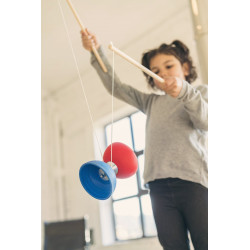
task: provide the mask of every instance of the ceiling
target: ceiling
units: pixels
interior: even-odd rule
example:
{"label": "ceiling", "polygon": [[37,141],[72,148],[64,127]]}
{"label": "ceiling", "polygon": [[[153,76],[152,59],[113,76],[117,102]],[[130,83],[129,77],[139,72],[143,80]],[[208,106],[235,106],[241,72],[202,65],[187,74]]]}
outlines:
{"label": "ceiling", "polygon": [[[181,9],[188,7],[188,1],[184,0],[135,0],[128,0],[124,1],[112,0],[71,0],[84,26],[95,33],[103,46],[107,46],[111,40],[115,46],[120,49],[132,44],[138,38],[148,32],[156,26],[177,13]],[[81,74],[90,70],[89,53],[83,49],[80,36],[80,27],[68,5],[66,0],[42,0],[42,25],[41,30],[42,34],[42,94],[43,98],[59,90],[77,78],[77,72],[63,20],[60,10],[60,4],[69,31],[69,35]]]}

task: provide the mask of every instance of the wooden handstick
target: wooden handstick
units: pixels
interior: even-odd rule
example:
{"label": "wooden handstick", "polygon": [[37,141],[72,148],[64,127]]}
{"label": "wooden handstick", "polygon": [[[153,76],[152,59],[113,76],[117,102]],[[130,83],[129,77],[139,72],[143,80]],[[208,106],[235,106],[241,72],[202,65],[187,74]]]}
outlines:
{"label": "wooden handstick", "polygon": [[142,65],[133,59],[131,58],[123,52],[113,46],[112,41],[108,47],[109,49],[113,51],[117,54],[124,58],[126,60],[140,69],[153,78],[161,82],[162,83],[164,83],[164,79],[160,77],[153,72],[151,71],[147,68]]}
{"label": "wooden handstick", "polygon": [[[82,23],[77,13],[70,0],[66,0],[74,15],[81,28],[81,30],[85,33],[83,34],[88,35],[86,31],[86,29]],[[107,72],[107,69],[102,60],[94,45],[92,45],[91,48],[99,63],[101,67],[104,72]]]}

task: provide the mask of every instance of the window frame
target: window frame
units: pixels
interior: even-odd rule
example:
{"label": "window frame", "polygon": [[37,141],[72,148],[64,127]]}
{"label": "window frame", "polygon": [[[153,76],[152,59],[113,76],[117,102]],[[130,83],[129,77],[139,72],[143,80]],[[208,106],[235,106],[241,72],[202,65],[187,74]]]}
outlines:
{"label": "window frame", "polygon": [[[149,195],[149,190],[147,189],[143,189],[142,186],[140,175],[140,167],[138,164],[138,169],[136,173],[136,180],[138,191],[138,193],[134,195],[126,196],[121,198],[115,199],[114,200],[112,195],[111,200],[112,204],[111,209],[112,207],[112,222],[114,231],[115,241],[119,241],[119,242],[135,240],[145,238],[152,238],[158,236],[156,235],[151,235],[147,236],[145,233],[145,222],[143,216],[142,204],[141,197],[145,195]],[[131,238],[124,240],[122,240],[117,237],[116,228],[116,222],[114,210],[114,203],[117,202],[124,200],[126,200],[137,197],[135,198],[137,198],[139,202],[140,216],[140,221],[142,233],[142,236],[137,238]],[[132,116],[136,114],[141,112],[142,111],[138,111],[131,113],[113,121],[114,123],[129,117],[130,129],[131,137],[133,149],[133,150],[138,160],[138,157],[144,154],[144,149],[137,151],[135,150],[134,131],[133,127]],[[104,126],[105,140],[106,147],[108,146],[107,139],[107,127],[111,125],[111,123],[109,123]]]}

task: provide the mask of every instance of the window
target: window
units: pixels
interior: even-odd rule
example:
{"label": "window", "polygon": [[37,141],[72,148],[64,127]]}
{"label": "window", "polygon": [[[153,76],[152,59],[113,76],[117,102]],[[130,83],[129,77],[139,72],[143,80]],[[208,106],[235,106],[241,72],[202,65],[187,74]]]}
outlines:
{"label": "window", "polygon": [[[147,190],[145,187],[142,176],[144,168],[145,129],[146,116],[141,112],[136,112],[113,123],[113,142],[121,142],[133,149],[138,159],[138,170],[136,174],[129,178],[125,179],[117,179],[117,183],[116,188],[112,196],[114,226],[115,230],[116,240],[123,240],[136,239],[144,237],[156,236],[156,229],[152,211],[150,198]],[[107,147],[111,142],[111,124],[108,124],[105,128]]]}

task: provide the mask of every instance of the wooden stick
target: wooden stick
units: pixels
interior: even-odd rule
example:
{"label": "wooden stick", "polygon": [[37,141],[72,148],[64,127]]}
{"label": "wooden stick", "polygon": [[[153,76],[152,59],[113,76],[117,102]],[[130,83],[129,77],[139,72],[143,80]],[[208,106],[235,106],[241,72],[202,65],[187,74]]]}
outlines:
{"label": "wooden stick", "polygon": [[[70,0],[66,0],[74,15],[81,28],[81,30],[85,33],[83,34],[88,35],[86,31],[86,29],[82,23],[77,13]],[[99,63],[102,69],[106,74],[107,70],[107,69],[102,60],[99,54],[94,45],[92,45],[91,48]]]}
{"label": "wooden stick", "polygon": [[133,59],[131,58],[123,52],[113,46],[112,41],[108,47],[109,49],[113,51],[117,54],[124,58],[126,60],[140,69],[153,78],[161,82],[162,83],[164,83],[165,82],[163,78],[160,77],[151,71],[147,68],[142,65]]}

